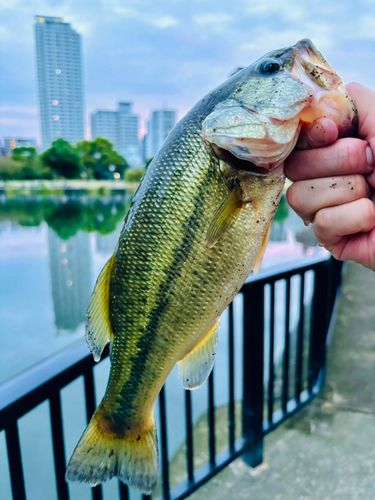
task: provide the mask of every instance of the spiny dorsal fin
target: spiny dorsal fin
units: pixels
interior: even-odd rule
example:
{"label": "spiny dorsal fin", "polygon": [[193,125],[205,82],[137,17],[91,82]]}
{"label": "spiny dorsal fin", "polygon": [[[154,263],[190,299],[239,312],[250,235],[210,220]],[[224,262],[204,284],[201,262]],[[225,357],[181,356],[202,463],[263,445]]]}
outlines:
{"label": "spiny dorsal fin", "polygon": [[220,322],[220,318],[218,318],[210,329],[200,342],[183,358],[178,362],[179,368],[179,378],[185,389],[189,389],[191,390],[197,388],[203,384],[210,374],[214,364],[218,339],[218,331]]}
{"label": "spiny dorsal fin", "polygon": [[264,257],[265,253],[269,240],[271,232],[272,224],[272,220],[271,220],[266,230],[266,232],[263,239],[262,244],[256,259],[253,270],[255,276],[257,274],[260,269],[262,261]]}
{"label": "spiny dorsal fin", "polygon": [[239,183],[228,195],[217,210],[211,222],[207,233],[206,242],[206,248],[211,249],[235,222],[246,204],[241,198]]}
{"label": "spiny dorsal fin", "polygon": [[86,316],[86,331],[85,336],[88,345],[96,362],[100,360],[101,354],[106,344],[113,336],[109,315],[109,285],[113,267],[115,260],[115,254],[107,262],[97,279]]}

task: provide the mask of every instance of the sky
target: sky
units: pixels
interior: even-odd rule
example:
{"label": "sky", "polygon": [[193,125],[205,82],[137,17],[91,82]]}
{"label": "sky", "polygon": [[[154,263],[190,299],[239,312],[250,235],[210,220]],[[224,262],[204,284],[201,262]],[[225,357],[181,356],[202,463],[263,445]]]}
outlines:
{"label": "sky", "polygon": [[82,35],[86,122],[86,137],[90,138],[89,114],[99,109],[116,109],[118,101],[133,101],[135,112],[141,116],[141,136],[145,131],[145,124],[153,109],[176,109],[180,118],[206,93],[225,80],[236,67],[249,65],[268,51],[293,44],[302,38],[310,38],[346,83],[355,80],[375,90],[375,0],[309,0],[159,0],[0,0],[0,138],[5,136],[34,137],[40,142],[40,132],[33,25],[35,15],[60,16]]}

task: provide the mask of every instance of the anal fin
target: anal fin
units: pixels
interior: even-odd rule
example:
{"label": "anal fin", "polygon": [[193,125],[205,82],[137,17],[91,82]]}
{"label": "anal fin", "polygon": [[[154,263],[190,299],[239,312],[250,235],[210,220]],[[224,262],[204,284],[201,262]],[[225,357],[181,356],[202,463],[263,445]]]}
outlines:
{"label": "anal fin", "polygon": [[220,323],[220,318],[218,318],[204,337],[187,355],[178,362],[179,368],[179,378],[184,388],[191,390],[197,388],[203,384],[211,372],[214,364],[218,339],[218,331]]}
{"label": "anal fin", "polygon": [[94,357],[95,361],[99,361],[103,350],[107,343],[113,336],[109,315],[109,288],[110,280],[115,259],[114,254],[107,262],[100,273],[97,279],[86,316],[86,331],[85,335],[87,343]]}
{"label": "anal fin", "polygon": [[271,220],[266,230],[266,232],[263,239],[262,244],[256,259],[253,270],[254,274],[254,275],[258,273],[260,269],[268,244],[271,232],[272,224],[272,220]]}

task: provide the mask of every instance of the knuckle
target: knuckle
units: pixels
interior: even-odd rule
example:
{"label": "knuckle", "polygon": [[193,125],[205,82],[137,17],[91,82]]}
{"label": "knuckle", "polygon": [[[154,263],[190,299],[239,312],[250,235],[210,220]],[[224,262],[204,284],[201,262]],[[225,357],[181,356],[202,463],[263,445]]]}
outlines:
{"label": "knuckle", "polygon": [[291,207],[293,209],[297,209],[299,206],[298,199],[299,201],[299,184],[300,183],[296,182],[295,183],[291,185],[288,189],[286,194],[286,198],[288,203]]}
{"label": "knuckle", "polygon": [[325,231],[330,229],[332,225],[332,219],[330,215],[331,210],[327,209],[321,209],[316,213],[314,221],[316,227],[318,231],[321,230]]}
{"label": "knuckle", "polygon": [[370,200],[365,198],[360,200],[360,207],[361,213],[360,213],[362,220],[362,221],[367,222],[371,225],[371,224],[375,219],[375,208],[373,202]]}

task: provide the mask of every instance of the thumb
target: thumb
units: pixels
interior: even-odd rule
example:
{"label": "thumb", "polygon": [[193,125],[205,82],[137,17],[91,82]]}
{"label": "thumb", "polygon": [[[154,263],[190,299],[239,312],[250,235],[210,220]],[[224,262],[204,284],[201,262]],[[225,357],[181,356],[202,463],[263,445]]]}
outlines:
{"label": "thumb", "polygon": [[320,118],[311,123],[307,123],[303,125],[296,147],[296,149],[307,149],[318,148],[330,145],[337,140],[339,134],[337,125],[334,121],[328,118]]}

